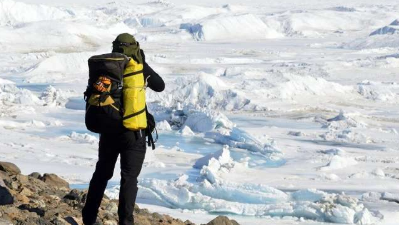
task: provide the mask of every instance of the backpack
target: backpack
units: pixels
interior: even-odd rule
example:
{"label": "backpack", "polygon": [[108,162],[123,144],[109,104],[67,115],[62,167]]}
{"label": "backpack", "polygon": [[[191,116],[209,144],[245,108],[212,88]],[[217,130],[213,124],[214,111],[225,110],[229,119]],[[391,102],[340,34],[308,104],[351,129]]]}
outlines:
{"label": "backpack", "polygon": [[153,151],[155,148],[155,143],[158,137],[153,141],[152,133],[155,128],[155,118],[148,112],[145,101],[145,84],[143,72],[143,65],[138,63],[133,59],[129,58],[123,54],[117,53],[110,53],[101,55],[93,56],[88,60],[89,70],[89,79],[87,88],[84,94],[86,103],[85,123],[88,130],[97,133],[119,133],[127,130],[138,130],[145,129],[148,137],[148,146],[152,146]]}
{"label": "backpack", "polygon": [[125,55],[118,53],[111,53],[89,57],[88,61],[89,71],[89,77],[87,89],[84,94],[86,103],[85,123],[88,130],[97,133],[115,133],[122,132],[124,128],[122,120],[123,113],[122,94],[123,73],[129,60]]}

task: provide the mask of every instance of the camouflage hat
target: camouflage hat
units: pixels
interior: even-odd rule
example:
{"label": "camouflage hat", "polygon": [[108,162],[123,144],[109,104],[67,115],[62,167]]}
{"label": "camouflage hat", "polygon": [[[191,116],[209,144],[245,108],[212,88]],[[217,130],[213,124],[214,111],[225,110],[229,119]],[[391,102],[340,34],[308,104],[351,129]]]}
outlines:
{"label": "camouflage hat", "polygon": [[124,54],[129,57],[131,57],[139,63],[143,63],[142,57],[140,52],[140,48],[139,44],[135,39],[133,35],[126,33],[121,33],[123,34],[119,34],[113,42],[113,48],[112,52],[116,52]]}

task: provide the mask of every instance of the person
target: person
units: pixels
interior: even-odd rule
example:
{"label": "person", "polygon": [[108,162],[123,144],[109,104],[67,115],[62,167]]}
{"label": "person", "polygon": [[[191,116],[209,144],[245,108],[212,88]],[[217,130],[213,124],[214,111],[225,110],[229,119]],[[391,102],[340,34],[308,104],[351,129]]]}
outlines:
{"label": "person", "polygon": [[[134,225],[133,212],[138,189],[137,185],[138,181],[137,178],[141,171],[145,156],[146,150],[146,139],[145,130],[134,131],[126,129],[120,133],[108,133],[100,134],[98,160],[95,170],[90,183],[85,205],[82,211],[83,223],[86,225],[92,225],[96,223],[98,211],[100,205],[108,182],[113,176],[114,169],[118,156],[120,155],[121,176],[118,211],[119,225]],[[133,36],[127,33],[124,33],[117,36],[113,44],[113,52],[118,52],[130,57],[138,63],[143,64],[143,73],[148,87],[157,92],[161,92],[165,89],[165,84],[162,78],[146,63],[144,52],[140,47],[138,43]]]}

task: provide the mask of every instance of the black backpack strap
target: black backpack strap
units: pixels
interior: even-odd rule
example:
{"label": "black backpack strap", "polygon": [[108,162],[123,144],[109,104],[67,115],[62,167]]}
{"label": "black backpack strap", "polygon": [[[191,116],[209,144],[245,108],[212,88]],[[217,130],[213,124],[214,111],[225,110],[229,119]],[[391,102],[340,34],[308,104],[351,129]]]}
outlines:
{"label": "black backpack strap", "polygon": [[151,145],[153,151],[154,149],[155,151],[155,142],[154,141],[151,133],[149,133],[148,136],[148,146],[150,147]]}

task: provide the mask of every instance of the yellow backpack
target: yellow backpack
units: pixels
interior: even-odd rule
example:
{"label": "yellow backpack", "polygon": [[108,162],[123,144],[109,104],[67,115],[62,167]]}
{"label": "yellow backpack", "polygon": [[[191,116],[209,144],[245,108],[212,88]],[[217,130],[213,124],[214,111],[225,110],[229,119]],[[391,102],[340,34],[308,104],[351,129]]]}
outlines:
{"label": "yellow backpack", "polygon": [[145,93],[146,85],[144,78],[143,69],[143,64],[137,63],[134,59],[130,59],[128,63],[124,72],[123,79],[123,106],[124,110],[123,119],[123,124],[127,129],[132,130],[139,130],[147,128],[146,107],[146,97]]}

